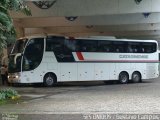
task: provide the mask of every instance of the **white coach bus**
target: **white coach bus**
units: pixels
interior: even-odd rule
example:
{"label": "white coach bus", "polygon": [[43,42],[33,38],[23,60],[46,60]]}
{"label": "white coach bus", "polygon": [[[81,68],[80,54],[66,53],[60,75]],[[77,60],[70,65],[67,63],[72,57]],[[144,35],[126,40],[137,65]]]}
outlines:
{"label": "white coach bus", "polygon": [[136,40],[120,39],[105,37],[99,37],[77,38],[68,38],[61,36],[48,36],[46,37],[28,37],[17,40],[9,57],[9,72],[8,76],[9,82],[14,83],[44,83],[45,86],[52,86],[58,82],[73,81],[97,81],[118,80],[124,84],[131,80],[134,82],[140,82],[144,79],[158,78],[159,74],[159,70],[158,66],[159,64],[158,45],[157,41],[153,40]]}

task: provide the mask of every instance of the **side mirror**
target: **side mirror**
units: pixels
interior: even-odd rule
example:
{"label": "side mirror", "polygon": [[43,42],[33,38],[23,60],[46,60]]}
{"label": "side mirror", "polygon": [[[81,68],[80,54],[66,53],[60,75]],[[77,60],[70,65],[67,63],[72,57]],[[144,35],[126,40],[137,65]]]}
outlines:
{"label": "side mirror", "polygon": [[19,53],[15,55],[14,60],[14,64],[16,64],[17,58],[23,55],[20,53]]}

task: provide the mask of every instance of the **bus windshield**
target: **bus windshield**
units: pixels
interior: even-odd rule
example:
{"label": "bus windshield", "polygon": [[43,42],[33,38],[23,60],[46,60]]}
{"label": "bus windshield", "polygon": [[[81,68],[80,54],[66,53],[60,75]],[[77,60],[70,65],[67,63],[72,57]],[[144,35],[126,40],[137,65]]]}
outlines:
{"label": "bus windshield", "polygon": [[8,71],[9,73],[20,72],[21,70],[21,62],[22,56],[20,55],[18,56],[14,55],[10,55],[9,58]]}
{"label": "bus windshield", "polygon": [[9,71],[9,73],[20,72],[21,70],[21,65],[22,53],[26,44],[28,40],[26,39],[19,39],[21,40],[17,40],[12,50],[10,55],[9,56],[8,73]]}
{"label": "bus windshield", "polygon": [[26,39],[19,39],[21,40],[17,40],[15,44],[11,53],[11,54],[22,53],[25,46],[28,40]]}

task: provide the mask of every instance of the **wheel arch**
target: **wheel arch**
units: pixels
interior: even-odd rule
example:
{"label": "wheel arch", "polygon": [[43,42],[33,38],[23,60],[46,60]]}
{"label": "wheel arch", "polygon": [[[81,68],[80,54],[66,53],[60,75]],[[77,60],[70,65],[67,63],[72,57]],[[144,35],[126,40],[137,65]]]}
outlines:
{"label": "wheel arch", "polygon": [[130,77],[128,72],[126,71],[121,71],[118,75],[118,79],[119,81],[120,74],[123,73],[127,73],[129,79],[129,77]]}

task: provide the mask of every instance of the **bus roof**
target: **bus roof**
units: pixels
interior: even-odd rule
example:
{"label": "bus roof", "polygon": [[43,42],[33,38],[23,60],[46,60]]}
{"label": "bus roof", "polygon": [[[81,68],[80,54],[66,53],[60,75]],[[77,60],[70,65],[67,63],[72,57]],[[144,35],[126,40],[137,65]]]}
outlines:
{"label": "bus roof", "polygon": [[76,37],[78,38],[74,37],[67,37],[60,35],[46,35],[48,36],[44,35],[36,35],[34,36],[28,36],[20,38],[18,40],[22,39],[26,39],[39,38],[46,38],[47,36],[50,37],[55,36],[60,37],[64,37],[68,39],[70,39],[71,38],[77,40],[75,39],[80,40],[101,40],[116,41],[127,41],[138,42],[136,41],[141,42],[154,42],[159,43],[155,40],[144,40],[130,39],[116,39],[116,37],[112,36],[96,36],[82,37]]}
{"label": "bus roof", "polygon": [[55,36],[59,37],[63,37],[65,36],[55,34],[54,36],[54,34],[50,35],[46,35],[48,34],[44,35],[39,35],[27,36],[19,38],[18,40],[23,39],[28,39],[39,38],[43,38]]}
{"label": "bus roof", "polygon": [[43,35],[37,35],[33,36],[27,36],[19,38],[18,39],[18,40],[25,39],[40,38],[45,38],[47,36]]}
{"label": "bus roof", "polygon": [[102,40],[115,41],[126,41],[139,42],[156,42],[157,44],[157,41],[155,40],[145,40],[131,39],[120,39],[113,38],[111,37],[112,38],[108,37],[101,36],[103,37],[100,36],[96,37],[80,37],[74,38],[80,40],[80,39],[83,40]]}

